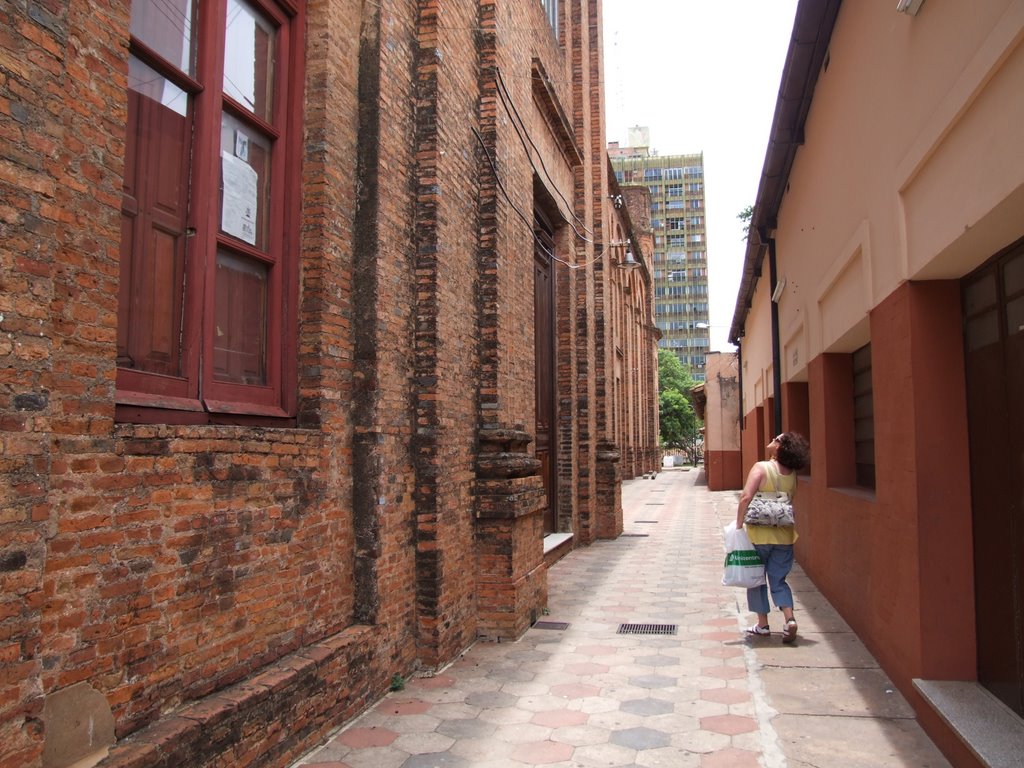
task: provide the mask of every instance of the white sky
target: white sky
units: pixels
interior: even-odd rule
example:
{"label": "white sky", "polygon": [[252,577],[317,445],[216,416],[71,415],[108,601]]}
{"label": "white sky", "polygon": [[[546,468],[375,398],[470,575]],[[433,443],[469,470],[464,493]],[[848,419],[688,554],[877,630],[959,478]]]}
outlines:
{"label": "white sky", "polygon": [[660,156],[704,152],[712,351],[734,350],[728,339],[745,251],[742,226],[735,216],[755,200],[798,0],[603,0],[607,140],[627,146],[629,126],[649,126],[651,146]]}

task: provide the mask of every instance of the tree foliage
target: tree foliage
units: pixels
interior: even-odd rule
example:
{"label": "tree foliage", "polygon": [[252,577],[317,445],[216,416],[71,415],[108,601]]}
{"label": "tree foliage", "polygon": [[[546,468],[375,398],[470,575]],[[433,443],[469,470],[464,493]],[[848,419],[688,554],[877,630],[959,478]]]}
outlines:
{"label": "tree foliage", "polygon": [[743,226],[743,233],[744,231],[743,240],[749,240],[749,230],[753,214],[753,205],[748,205],[737,215],[737,219],[739,219]]}
{"label": "tree foliage", "polygon": [[697,383],[675,354],[668,350],[658,350],[659,378],[659,411],[661,443],[663,447],[683,450],[694,463],[696,461],[697,447],[701,424],[693,405],[692,389]]}
{"label": "tree foliage", "polygon": [[662,445],[669,448],[684,448],[688,443],[688,434],[692,425],[697,419],[692,405],[681,392],[673,390],[666,390],[660,394],[660,428]]}
{"label": "tree foliage", "polygon": [[696,383],[674,353],[666,349],[658,349],[659,393],[671,390],[682,393],[687,399],[692,401],[691,389]]}

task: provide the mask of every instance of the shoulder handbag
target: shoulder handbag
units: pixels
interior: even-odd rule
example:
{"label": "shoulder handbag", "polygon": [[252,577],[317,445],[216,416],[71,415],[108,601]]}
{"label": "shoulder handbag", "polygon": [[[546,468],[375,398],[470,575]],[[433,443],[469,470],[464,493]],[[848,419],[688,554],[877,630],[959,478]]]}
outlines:
{"label": "shoulder handbag", "polygon": [[778,474],[771,462],[766,462],[766,470],[772,490],[758,491],[750,502],[745,513],[744,522],[749,525],[778,527],[779,526],[791,526],[795,524],[794,510],[788,493],[775,490],[778,486]]}

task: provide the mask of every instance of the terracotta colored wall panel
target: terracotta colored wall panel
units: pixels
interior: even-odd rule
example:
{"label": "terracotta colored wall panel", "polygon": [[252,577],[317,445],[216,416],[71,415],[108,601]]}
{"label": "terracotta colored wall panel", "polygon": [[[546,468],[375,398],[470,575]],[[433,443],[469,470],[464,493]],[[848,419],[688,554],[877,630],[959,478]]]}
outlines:
{"label": "terracotta colored wall panel", "polygon": [[712,451],[705,453],[704,459],[708,486],[711,491],[734,490],[742,488],[744,477],[742,463],[742,454],[738,451]]}

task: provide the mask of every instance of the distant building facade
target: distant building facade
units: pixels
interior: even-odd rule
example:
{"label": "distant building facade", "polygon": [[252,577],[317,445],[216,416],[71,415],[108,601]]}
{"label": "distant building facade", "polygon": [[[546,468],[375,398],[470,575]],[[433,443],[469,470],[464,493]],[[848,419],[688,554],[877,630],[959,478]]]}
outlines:
{"label": "distant building facade", "polygon": [[620,147],[617,142],[610,142],[608,152],[619,183],[624,186],[643,185],[649,190],[651,199],[651,227],[653,232],[655,321],[662,335],[658,346],[673,352],[697,381],[705,381],[707,358],[710,346],[707,236],[703,153],[665,156],[653,155],[649,148],[649,130],[643,126],[630,129],[630,147]]}

